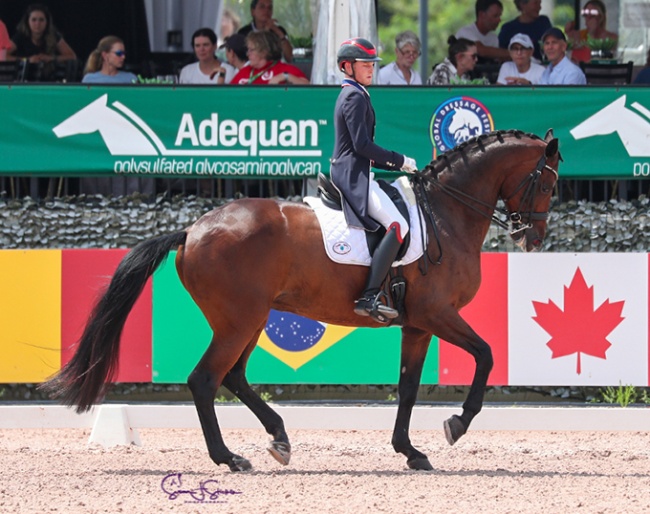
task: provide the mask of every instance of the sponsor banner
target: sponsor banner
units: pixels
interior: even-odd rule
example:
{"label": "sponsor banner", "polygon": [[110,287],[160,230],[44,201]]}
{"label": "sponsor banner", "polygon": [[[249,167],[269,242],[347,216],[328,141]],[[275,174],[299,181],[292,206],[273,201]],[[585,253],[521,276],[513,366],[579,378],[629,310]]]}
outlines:
{"label": "sponsor banner", "polygon": [[[62,250],[61,275],[61,365],[65,365],[73,355],[87,320],[97,300],[108,285],[118,265],[129,251],[125,249],[99,250],[95,249]],[[152,295],[151,279],[149,280],[129,315],[121,337],[118,372],[114,378],[114,382],[151,382],[152,317],[151,313]]]}
{"label": "sponsor banner", "polygon": [[[333,86],[274,88],[262,86],[212,88],[137,86],[0,86],[3,122],[0,126],[0,174],[75,175],[130,175],[168,177],[307,178],[327,171],[334,140],[333,107],[340,88]],[[373,86],[371,92],[377,116],[376,143],[414,157],[421,167],[443,152],[473,137],[495,130],[517,129],[543,136],[550,127],[559,139],[565,162],[559,169],[562,178],[644,178],[650,176],[650,94],[649,88],[540,87],[533,88],[473,87],[441,88],[421,87],[403,88]]]}
{"label": "sponsor banner", "polygon": [[61,297],[60,270],[61,266],[61,252],[57,250],[1,250],[0,255],[0,283],[2,287],[0,298],[0,326],[2,326],[2,359],[0,359],[0,383],[34,383],[43,381],[60,369],[61,323],[60,317]]}
{"label": "sponsor banner", "polygon": [[577,386],[622,385],[648,386],[648,255],[640,253],[618,254],[510,254],[508,267],[509,297],[509,383],[519,385],[573,385]]}
{"label": "sponsor banner", "polygon": [[[399,376],[401,330],[397,328],[360,329],[330,325],[285,312],[271,311],[268,323],[249,359],[246,376],[251,383],[287,384],[292,383],[329,384],[397,384]],[[183,287],[176,272],[174,263],[175,251],[154,274],[153,327],[153,382],[158,383],[184,383],[206,350],[212,338],[212,332],[200,310]],[[434,337],[425,365],[423,384],[435,384],[438,378],[437,341]]]}

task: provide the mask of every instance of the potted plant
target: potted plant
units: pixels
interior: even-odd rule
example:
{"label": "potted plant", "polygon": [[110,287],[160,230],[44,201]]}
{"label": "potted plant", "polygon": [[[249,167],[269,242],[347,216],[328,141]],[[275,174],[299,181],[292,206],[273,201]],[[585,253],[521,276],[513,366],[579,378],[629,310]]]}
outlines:
{"label": "potted plant", "polygon": [[294,58],[299,59],[313,59],[313,40],[312,36],[298,37],[290,36],[289,39],[293,47],[293,52]]}
{"label": "potted plant", "polygon": [[588,37],[587,44],[591,51],[591,56],[592,60],[596,59],[597,60],[603,59],[610,60],[614,58],[614,52],[617,47],[617,40],[612,38],[605,38],[599,39]]}

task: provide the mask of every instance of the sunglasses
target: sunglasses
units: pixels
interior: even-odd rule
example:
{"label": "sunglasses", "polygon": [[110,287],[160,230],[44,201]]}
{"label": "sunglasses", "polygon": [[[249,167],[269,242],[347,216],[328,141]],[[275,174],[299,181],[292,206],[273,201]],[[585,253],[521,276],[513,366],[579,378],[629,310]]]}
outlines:
{"label": "sunglasses", "polygon": [[125,51],[119,50],[113,52],[116,56],[120,57],[124,57],[125,55]]}
{"label": "sunglasses", "polygon": [[600,12],[596,9],[584,9],[581,11],[581,15],[586,17],[587,16],[599,16],[600,14]]}
{"label": "sunglasses", "polygon": [[[517,53],[524,52],[529,49],[522,46],[512,46],[508,49],[512,52]],[[530,50],[532,50],[531,48]]]}
{"label": "sunglasses", "polygon": [[468,53],[464,54],[467,55],[467,56],[472,58],[472,59],[476,60],[478,59],[478,55],[477,53],[467,54]]}

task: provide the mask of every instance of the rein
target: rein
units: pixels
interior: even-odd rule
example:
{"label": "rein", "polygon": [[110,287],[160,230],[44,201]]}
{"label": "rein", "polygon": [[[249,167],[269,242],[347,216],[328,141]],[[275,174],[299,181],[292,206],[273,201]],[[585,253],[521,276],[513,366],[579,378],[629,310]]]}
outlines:
{"label": "rein", "polygon": [[[511,236],[532,227],[532,221],[546,221],[549,215],[548,211],[542,212],[533,211],[537,185],[543,171],[549,171],[554,174],[557,182],[559,176],[558,171],[546,164],[546,156],[544,152],[539,160],[534,170],[526,176],[513,192],[507,198],[503,198],[506,208],[501,208],[482,201],[452,186],[444,184],[438,180],[437,176],[429,177],[420,172],[416,172],[411,179],[416,195],[417,200],[432,227],[438,248],[439,256],[436,262],[432,261],[427,251],[424,251],[428,259],[423,259],[424,265],[420,265],[420,271],[424,276],[427,272],[429,262],[437,265],[442,263],[442,248],[430,201],[425,189],[426,183],[430,183],[436,188],[498,226],[509,231]],[[507,203],[524,188],[519,210],[510,212],[507,208]],[[489,215],[480,207],[484,207],[506,217],[508,221],[499,218],[497,214]],[[425,244],[426,230],[422,230],[423,248],[428,248]],[[527,212],[522,207],[528,206]],[[520,214],[523,209],[525,215]]]}

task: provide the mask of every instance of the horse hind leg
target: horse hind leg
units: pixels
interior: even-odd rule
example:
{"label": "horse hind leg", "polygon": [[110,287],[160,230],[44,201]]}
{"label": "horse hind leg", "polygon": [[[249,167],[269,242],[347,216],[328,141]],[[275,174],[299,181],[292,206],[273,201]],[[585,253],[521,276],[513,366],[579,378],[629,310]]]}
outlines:
{"label": "horse hind leg", "polygon": [[206,352],[188,378],[188,385],[192,394],[210,457],[217,465],[227,464],[231,471],[247,471],[252,469],[250,462],[243,457],[233,453],[227,448],[222,437],[215,410],[214,402],[217,391],[227,373],[234,365],[239,355],[233,355],[233,345],[226,345],[223,340],[215,336]]}
{"label": "horse hind leg", "polygon": [[291,446],[285,430],[283,419],[252,389],[245,376],[245,370],[248,357],[257,343],[259,332],[249,345],[246,351],[231,370],[224,377],[223,384],[245,404],[261,422],[267,433],[274,437],[268,450],[277,461],[283,465],[289,464],[291,453]]}

